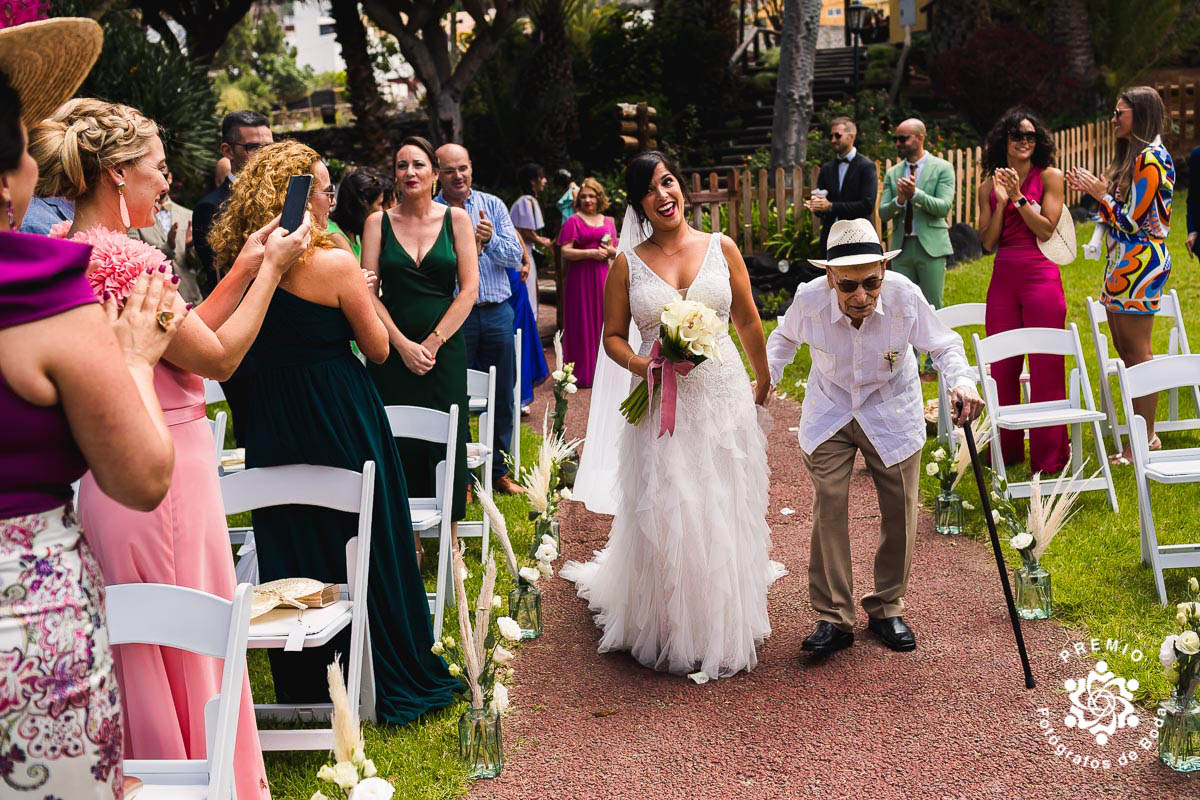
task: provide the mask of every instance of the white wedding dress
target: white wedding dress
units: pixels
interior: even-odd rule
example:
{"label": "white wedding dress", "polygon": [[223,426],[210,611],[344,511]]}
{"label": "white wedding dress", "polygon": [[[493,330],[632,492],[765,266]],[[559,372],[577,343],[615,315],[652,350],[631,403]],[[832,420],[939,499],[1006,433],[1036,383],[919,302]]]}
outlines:
{"label": "white wedding dress", "polygon": [[[758,424],[752,390],[736,346],[726,333],[720,338],[721,361],[710,359],[679,379],[675,433],[658,438],[660,414],[657,402],[639,426],[624,424],[619,430],[615,517],[607,547],[587,563],[567,562],[560,570],[592,608],[601,633],[600,652],[628,650],[642,665],[685,675],[700,671],[715,679],[755,668],[756,646],[771,633],[767,610],[767,587],[786,570],[768,559],[770,533],[766,521],[769,479],[765,436]],[[647,355],[658,336],[661,310],[678,294],[630,250],[625,251],[629,266],[629,293],[632,315],[641,336],[640,355]],[[685,297],[704,303],[728,322],[731,303],[730,275],[717,235],[712,236],[700,269]]]}

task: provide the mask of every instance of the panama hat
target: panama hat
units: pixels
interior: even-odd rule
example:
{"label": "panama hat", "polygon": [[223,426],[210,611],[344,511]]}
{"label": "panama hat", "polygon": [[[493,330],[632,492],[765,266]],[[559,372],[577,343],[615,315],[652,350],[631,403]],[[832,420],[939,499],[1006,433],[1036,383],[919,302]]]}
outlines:
{"label": "panama hat", "polygon": [[859,266],[890,260],[900,254],[901,250],[884,251],[881,246],[874,226],[870,220],[860,218],[835,221],[831,227],[827,244],[826,260],[809,259],[810,263],[819,268]]}
{"label": "panama hat", "polygon": [[[21,102],[23,122],[28,129],[50,116],[63,103],[74,95],[100,54],[103,42],[101,26],[93,19],[64,17],[36,21],[0,28],[0,69],[18,94]],[[0,16],[0,25],[4,25],[5,19]]]}

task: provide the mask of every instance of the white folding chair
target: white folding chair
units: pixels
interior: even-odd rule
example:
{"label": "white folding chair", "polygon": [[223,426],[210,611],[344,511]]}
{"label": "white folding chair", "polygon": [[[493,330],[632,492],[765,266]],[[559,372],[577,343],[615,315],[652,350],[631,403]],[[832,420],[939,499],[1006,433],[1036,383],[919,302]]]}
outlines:
{"label": "white folding chair", "polygon": [[1152,567],[1160,602],[1164,605],[1168,604],[1162,570],[1200,567],[1200,543],[1173,545],[1159,545],[1151,506],[1150,483],[1175,484],[1200,482],[1200,448],[1185,448],[1150,450],[1146,419],[1133,411],[1132,399],[1170,389],[1200,384],[1200,355],[1163,356],[1128,368],[1118,359],[1116,369],[1126,419],[1133,420],[1128,431],[1133,459],[1138,501],[1141,559]]}
{"label": "white folding chair", "polygon": [[[496,367],[492,366],[486,373],[476,370],[467,369],[467,396],[473,407],[477,398],[483,401],[485,410],[479,413],[478,435],[477,440],[466,445],[467,468],[471,471],[482,468],[483,472],[482,481],[483,491],[492,496],[492,472],[495,450],[494,432],[495,422],[494,415],[491,411],[495,406]],[[458,537],[481,537],[481,562],[486,563],[488,556],[490,525],[486,513],[481,520],[461,520],[458,525]]]}
{"label": "white folding chair", "polygon": [[173,760],[124,759],[124,773],[144,781],[138,797],[147,800],[194,798],[208,800],[229,800],[234,797],[234,751],[246,664],[245,658],[250,609],[251,585],[238,584],[232,601],[189,588],[160,584],[110,584],[106,589],[107,636],[112,645],[139,643],[170,647],[223,660],[220,693],[206,701],[204,708],[206,759]]}
{"label": "white folding chair", "polygon": [[385,407],[393,437],[413,439],[445,445],[445,459],[436,465],[435,478],[435,497],[409,497],[410,513],[414,531],[422,538],[438,538],[438,559],[436,577],[436,591],[427,595],[433,620],[434,639],[440,638],[441,634],[447,597],[453,598],[450,581],[451,515],[459,412],[458,405],[452,405],[447,413],[423,407],[397,405]]}
{"label": "white folding chair", "polygon": [[[1107,337],[1101,332],[1100,323],[1107,323],[1107,311],[1102,304],[1088,296],[1086,303],[1095,351],[1101,374],[1100,389],[1101,402],[1107,418],[1106,423],[1114,445],[1114,452],[1123,452],[1122,436],[1129,433],[1128,422],[1120,422],[1109,379],[1116,374],[1121,359],[1110,355]],[[1167,352],[1163,356],[1190,355],[1190,349],[1182,310],[1177,291],[1173,289],[1162,295],[1156,319],[1169,319],[1174,323],[1169,331]],[[1194,385],[1189,387],[1198,417],[1181,418],[1179,414],[1179,386],[1173,386],[1168,391],[1168,419],[1154,422],[1155,431],[1172,431],[1200,429],[1200,388]]]}
{"label": "white folding chair", "polygon": [[[1081,481],[1082,490],[1106,490],[1114,513],[1119,509],[1100,427],[1106,415],[1096,410],[1076,325],[1070,322],[1068,329],[1042,328],[1020,328],[992,335],[982,339],[975,333],[973,339],[985,404],[995,430],[1025,430],[1063,425],[1069,426],[1072,470],[1077,470],[1083,465],[1083,425],[1090,424],[1094,432],[1096,452],[1102,476]],[[1006,406],[999,405],[995,379],[990,375],[989,366],[999,360],[1031,354],[1047,354],[1073,357],[1075,361],[1068,382],[1068,397],[1062,400],[1030,402]],[[1007,479],[1001,447],[990,447],[994,471],[1002,478]],[[1026,497],[1030,496],[1030,482],[1008,483],[1011,497]]]}
{"label": "white folding chair", "polygon": [[[302,609],[280,607],[256,619],[249,628],[248,647],[291,650],[322,646],[349,626],[351,639],[347,685],[348,697],[359,704],[362,719],[374,719],[374,680],[370,649],[367,600],[376,464],[366,461],[361,472],[331,467],[299,464],[250,469],[221,479],[221,487],[226,515],[285,505],[307,505],[358,514],[357,534],[346,543],[347,583],[339,585],[340,599],[329,607]],[[259,730],[262,750],[327,750],[333,746],[332,729],[306,729]],[[275,704],[255,704],[257,717],[281,720],[329,718],[332,704]],[[311,575],[294,577],[321,578]]]}
{"label": "white folding chair", "polygon": [[[986,303],[961,303],[934,310],[936,315],[946,326],[953,329],[963,327],[985,325]],[[946,447],[953,448],[956,441],[952,435],[951,411],[946,399],[948,390],[940,370],[937,377],[938,383],[938,422],[937,439]],[[1024,398],[1028,400],[1029,373],[1024,369],[1019,377]]]}
{"label": "white folding chair", "polygon": [[[224,449],[224,425],[221,430],[221,434],[217,439],[217,464],[219,476],[241,471],[245,469],[244,460],[239,463],[235,463],[228,466],[222,466],[222,461],[227,457],[237,454],[237,449]],[[205,405],[221,402],[227,402],[220,383],[212,379],[204,379],[205,399]],[[214,437],[216,434],[216,429],[214,425]],[[217,412],[218,416],[225,412]]]}
{"label": "white folding chair", "polygon": [[215,443],[215,452],[218,468],[218,476],[221,476],[221,459],[222,455],[228,416],[224,410],[216,412],[214,417],[209,420]]}

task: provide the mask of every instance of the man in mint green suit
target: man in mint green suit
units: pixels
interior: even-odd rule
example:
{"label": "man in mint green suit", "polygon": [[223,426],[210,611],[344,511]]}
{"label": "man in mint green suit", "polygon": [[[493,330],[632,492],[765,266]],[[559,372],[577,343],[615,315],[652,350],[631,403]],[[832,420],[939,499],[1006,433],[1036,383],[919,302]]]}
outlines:
{"label": "man in mint green suit", "polygon": [[893,221],[892,248],[902,250],[901,254],[890,263],[890,268],[906,276],[920,287],[927,301],[935,308],[941,308],[943,292],[946,258],[952,251],[946,218],[952,206],[955,190],[955,177],[950,163],[924,151],[926,128],[922,121],[914,118],[906,120],[896,128],[894,139],[898,153],[903,160],[886,172],[879,211],[881,222]]}

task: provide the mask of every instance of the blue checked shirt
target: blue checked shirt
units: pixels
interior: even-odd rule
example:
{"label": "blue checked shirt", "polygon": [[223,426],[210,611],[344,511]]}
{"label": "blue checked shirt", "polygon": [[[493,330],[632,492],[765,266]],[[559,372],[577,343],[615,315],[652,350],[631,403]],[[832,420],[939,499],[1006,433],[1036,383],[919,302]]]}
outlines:
{"label": "blue checked shirt", "polygon": [[[511,286],[506,269],[519,269],[523,258],[523,246],[512,223],[506,206],[497,196],[472,189],[465,201],[464,206],[474,225],[478,225],[481,208],[493,226],[493,235],[479,256],[479,282],[477,303],[497,303],[507,301],[511,295]],[[448,205],[439,191],[434,201]]]}

